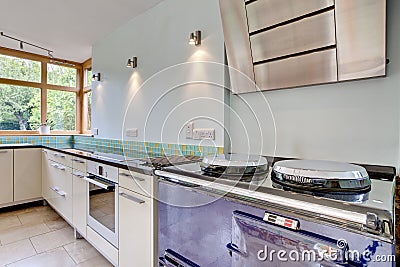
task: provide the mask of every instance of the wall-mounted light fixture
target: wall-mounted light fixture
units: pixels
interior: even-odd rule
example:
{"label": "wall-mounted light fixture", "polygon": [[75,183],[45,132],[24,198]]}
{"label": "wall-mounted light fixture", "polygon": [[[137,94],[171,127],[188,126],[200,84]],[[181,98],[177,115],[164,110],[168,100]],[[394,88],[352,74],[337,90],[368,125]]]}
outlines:
{"label": "wall-mounted light fixture", "polygon": [[92,77],[92,81],[100,81],[101,79],[101,74],[99,73],[97,74],[93,74]]}
{"label": "wall-mounted light fixture", "polygon": [[126,67],[129,68],[136,68],[137,66],[137,57],[133,57],[132,59],[128,59],[128,61]]}
{"label": "wall-mounted light fixture", "polygon": [[197,46],[201,45],[201,31],[199,30],[196,31],[191,33],[190,34],[189,44]]}

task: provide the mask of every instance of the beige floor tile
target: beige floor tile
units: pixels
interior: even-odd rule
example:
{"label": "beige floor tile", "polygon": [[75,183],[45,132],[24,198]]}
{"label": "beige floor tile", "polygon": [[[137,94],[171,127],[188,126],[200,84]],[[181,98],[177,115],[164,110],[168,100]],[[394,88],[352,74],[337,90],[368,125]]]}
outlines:
{"label": "beige floor tile", "polygon": [[84,239],[78,239],[80,240],[76,240],[72,243],[65,246],[64,247],[67,252],[73,259],[77,264],[99,256],[102,255]]}
{"label": "beige floor tile", "polygon": [[24,239],[26,240],[19,241],[6,245],[0,247],[0,266],[3,266],[32,256],[36,255],[36,252],[33,247],[29,239]]}
{"label": "beige floor tile", "polygon": [[60,217],[56,212],[50,209],[34,209],[30,212],[19,214],[18,217],[22,224],[26,224],[41,223],[41,222],[45,223],[49,221],[58,220]]}
{"label": "beige floor tile", "polygon": [[45,222],[45,223],[49,228],[52,231],[59,230],[69,226],[69,225],[65,220],[60,217],[54,220],[50,220]]}
{"label": "beige floor tile", "polygon": [[10,215],[10,216],[5,217],[1,217],[0,220],[0,231],[8,229],[13,227],[20,226],[21,224],[21,223],[17,216]]}
{"label": "beige floor tile", "polygon": [[66,267],[75,266],[75,263],[65,250],[61,247],[44,253],[42,253],[32,257],[7,265],[7,267]]}
{"label": "beige floor tile", "polygon": [[37,252],[39,253],[53,249],[59,247],[66,245],[75,241],[75,240],[72,228],[68,227],[62,229],[37,236],[31,238],[32,243],[34,246]]}
{"label": "beige floor tile", "polygon": [[10,228],[6,230],[0,231],[0,240],[3,245],[11,243],[39,235],[50,232],[50,229],[43,223],[38,223],[40,224],[24,225],[18,226]]}
{"label": "beige floor tile", "polygon": [[94,258],[93,258],[87,261],[81,263],[75,266],[78,267],[112,267],[113,265],[106,260],[103,256],[99,256]]}

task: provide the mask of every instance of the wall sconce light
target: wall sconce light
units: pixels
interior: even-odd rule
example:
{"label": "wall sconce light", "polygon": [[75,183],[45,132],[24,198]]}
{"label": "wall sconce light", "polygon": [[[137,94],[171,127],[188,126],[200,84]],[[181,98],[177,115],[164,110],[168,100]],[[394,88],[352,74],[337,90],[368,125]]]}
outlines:
{"label": "wall sconce light", "polygon": [[137,57],[133,57],[132,59],[128,59],[128,61],[126,67],[129,68],[136,68],[137,66]]}
{"label": "wall sconce light", "polygon": [[100,81],[101,79],[101,74],[99,73],[97,74],[93,74],[92,77],[92,81]]}
{"label": "wall sconce light", "polygon": [[197,46],[201,45],[201,31],[199,30],[191,33],[190,34],[189,44]]}

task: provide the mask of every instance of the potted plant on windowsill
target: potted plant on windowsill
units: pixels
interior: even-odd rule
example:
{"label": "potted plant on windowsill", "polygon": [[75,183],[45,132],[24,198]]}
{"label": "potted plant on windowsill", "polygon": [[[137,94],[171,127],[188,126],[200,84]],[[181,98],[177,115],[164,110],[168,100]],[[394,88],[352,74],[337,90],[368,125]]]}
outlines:
{"label": "potted plant on windowsill", "polygon": [[39,133],[39,134],[43,134],[46,135],[50,134],[50,127],[51,126],[47,125],[48,120],[47,122],[47,119],[45,123],[41,123],[38,129]]}

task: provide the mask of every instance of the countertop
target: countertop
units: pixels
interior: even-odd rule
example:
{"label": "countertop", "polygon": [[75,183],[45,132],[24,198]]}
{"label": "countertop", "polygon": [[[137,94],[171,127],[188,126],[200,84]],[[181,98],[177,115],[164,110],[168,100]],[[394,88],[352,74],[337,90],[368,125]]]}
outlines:
{"label": "countertop", "polygon": [[131,171],[141,173],[147,175],[153,175],[153,168],[149,166],[146,166],[145,158],[125,158],[121,155],[117,155],[120,159],[116,159],[110,158],[114,155],[110,153],[110,157],[108,157],[96,154],[96,151],[86,151],[78,149],[71,147],[60,147],[58,148],[50,146],[40,145],[34,145],[27,143],[22,143],[18,144],[0,144],[0,149],[14,149],[35,148],[39,148],[46,149],[69,155],[96,162]]}

